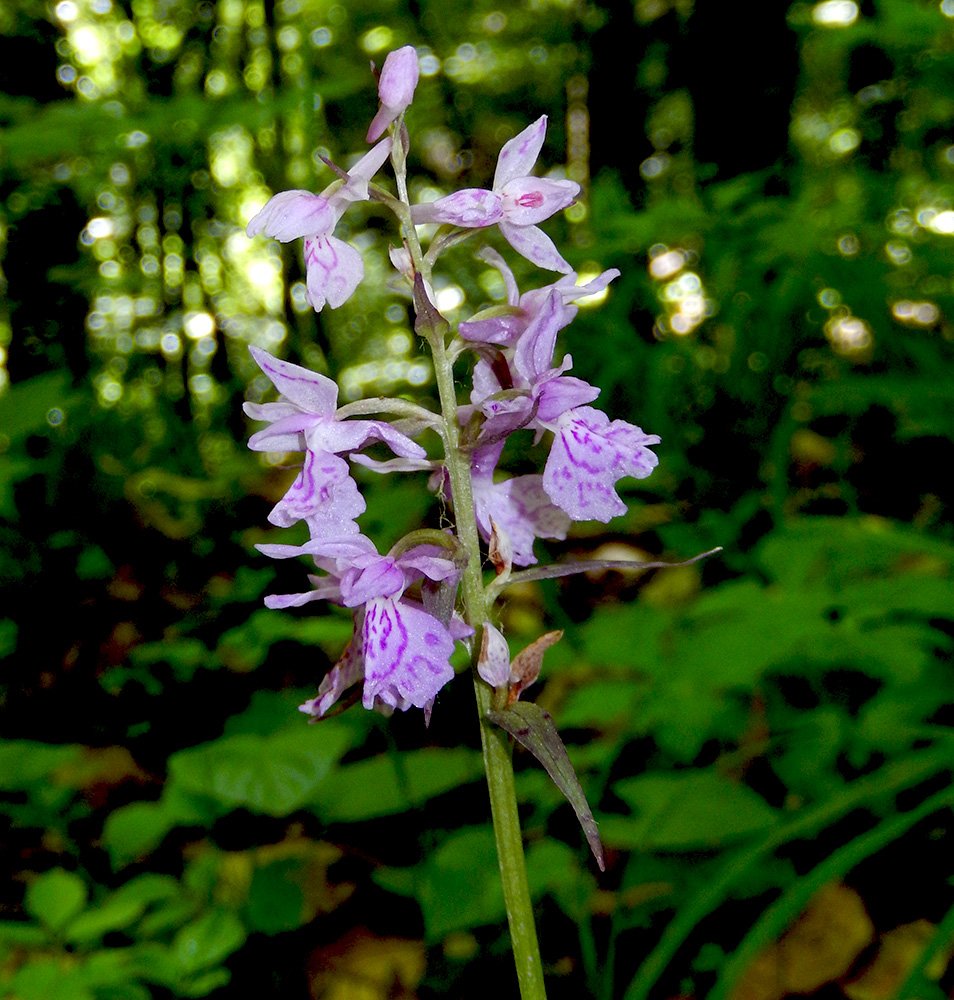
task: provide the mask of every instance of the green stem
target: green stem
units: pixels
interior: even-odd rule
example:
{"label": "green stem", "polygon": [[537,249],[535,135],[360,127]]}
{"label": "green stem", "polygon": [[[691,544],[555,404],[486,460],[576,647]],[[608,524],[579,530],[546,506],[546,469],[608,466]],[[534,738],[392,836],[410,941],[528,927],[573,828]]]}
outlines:
{"label": "green stem", "polygon": [[392,128],[392,157],[399,197],[392,206],[401,221],[404,238],[418,277],[414,284],[418,318],[415,328],[428,339],[440,399],[445,462],[453,498],[457,538],[466,560],[461,583],[465,620],[475,629],[472,663],[485,769],[487,777],[496,844],[521,1000],[547,1000],[524,856],[512,764],[512,747],[508,735],[491,725],[486,716],[492,708],[502,709],[505,704],[494,704],[495,699],[506,699],[505,689],[496,694],[479,676],[476,668],[484,626],[488,621],[488,603],[483,583],[480,544],[474,504],[469,453],[461,452],[452,356],[448,354],[445,336],[447,325],[427,301],[424,282],[430,282],[431,270],[438,251],[424,255],[411,217],[406,180],[406,162],[402,139],[402,118]]}
{"label": "green stem", "polygon": [[462,580],[462,592],[466,621],[476,629],[474,641],[474,677],[484,763],[486,771],[497,850],[521,1000],[545,1000],[546,996],[520,828],[512,763],[512,746],[507,735],[489,723],[487,713],[493,708],[504,708],[493,704],[495,691],[477,675],[476,664],[481,644],[481,631],[488,618],[482,575],[479,538],[474,509],[469,456],[460,452],[456,396],[451,362],[446,353],[443,335],[429,336],[444,422],[445,459],[453,497],[457,535],[467,559]]}

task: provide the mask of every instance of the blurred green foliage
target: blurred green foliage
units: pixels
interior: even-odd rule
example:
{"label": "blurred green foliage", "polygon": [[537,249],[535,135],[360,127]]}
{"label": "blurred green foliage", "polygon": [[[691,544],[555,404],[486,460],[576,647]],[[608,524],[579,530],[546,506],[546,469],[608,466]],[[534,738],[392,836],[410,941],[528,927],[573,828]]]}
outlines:
{"label": "blurred green foliage", "polygon": [[[512,980],[469,683],[463,677],[443,691],[428,731],[415,713],[385,721],[354,708],[311,728],[296,710],[349,640],[350,620],[329,608],[282,613],[261,609],[263,593],[298,588],[304,566],[270,565],[253,549],[290,474],[246,452],[240,401],[268,391],[245,351],[252,342],[336,376],[345,398],[383,392],[430,400],[431,379],[402,298],[387,288],[389,228],[372,205],[344,233],[365,253],[369,278],[345,308],[316,315],[304,304],[300,250],[244,238],[245,223],[274,190],[328,184],[324,155],[343,165],[359,150],[377,101],[366,63],[407,42],[419,46],[424,74],[408,118],[416,196],[489,183],[500,144],[541,113],[550,115],[542,163],[580,181],[586,197],[548,228],[580,272],[621,268],[605,302],[582,312],[563,337],[577,374],[603,387],[600,406],[662,436],[661,465],[612,525],[583,525],[549,553],[685,555],[723,544],[719,559],[638,579],[619,574],[551,581],[509,593],[503,622],[516,650],[552,627],[567,633],[547,655],[538,697],[561,730],[607,847],[607,874],[598,877],[570,808],[543,770],[518,750],[518,783],[551,996],[635,999],[683,995],[780,1000],[796,980],[751,985],[821,892],[843,882],[868,908],[872,944],[827,979],[852,1000],[950,995],[947,946],[954,927],[951,851],[954,531],[947,483],[953,466],[954,8],[949,0],[876,0],[739,7],[666,0],[537,0],[529,4],[194,0],[12,0],[0,7],[0,545],[2,696],[0,827],[11,876],[0,898],[0,994],[27,1000],[143,1000],[149,996],[311,995],[352,986],[355,962],[370,996],[473,996]],[[365,531],[386,545],[438,512],[421,482],[366,477]],[[499,280],[461,248],[437,285],[453,319],[503,296]],[[881,987],[859,986],[898,928],[928,929]],[[548,280],[513,261],[522,289]],[[847,939],[834,921],[820,939]],[[540,458],[514,448],[514,465]]]}

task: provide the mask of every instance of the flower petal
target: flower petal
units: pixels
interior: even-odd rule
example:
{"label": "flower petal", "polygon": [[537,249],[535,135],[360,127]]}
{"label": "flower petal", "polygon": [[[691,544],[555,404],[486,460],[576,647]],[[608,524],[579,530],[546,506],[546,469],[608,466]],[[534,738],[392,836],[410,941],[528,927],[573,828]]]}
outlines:
{"label": "flower petal", "polygon": [[367,604],[364,617],[363,636],[365,678],[363,696],[364,708],[373,708],[376,698],[391,706],[403,708],[408,704],[423,708],[455,674],[448,661],[455,644],[448,631],[438,620],[412,604],[390,598],[376,598]]}
{"label": "flower petal", "polygon": [[485,189],[463,189],[433,202],[417,204],[411,208],[412,221],[416,224],[433,223],[443,223],[468,228],[482,228],[499,222],[503,215],[500,198],[493,192]]}
{"label": "flower petal", "polygon": [[275,387],[284,397],[309,414],[326,415],[333,415],[337,405],[338,387],[332,379],[286,361],[279,360],[260,348],[251,346],[249,350],[253,358]]}
{"label": "flower petal", "polygon": [[304,190],[289,190],[274,195],[250,221],[246,229],[247,236],[251,238],[262,233],[281,242],[289,242],[297,238],[318,236],[332,230],[337,222],[337,217],[331,204],[323,197]]}
{"label": "flower petal", "polygon": [[511,181],[498,191],[501,201],[504,218],[511,224],[523,226],[538,224],[572,204],[580,191],[580,185],[573,181],[531,177],[518,177]]}
{"label": "flower petal", "polygon": [[366,510],[366,505],[350,475],[348,463],[336,455],[328,453],[318,453],[308,450],[299,473],[292,485],[268,516],[270,523],[282,527],[288,527],[303,519],[307,520],[313,537],[339,536],[352,533],[347,524]]}
{"label": "flower petal", "polygon": [[626,476],[645,479],[658,463],[658,457],[647,447],[660,441],[658,435],[647,435],[640,428],[621,420],[610,421],[606,414],[593,408],[584,406],[569,411],[560,418],[543,476],[543,488],[554,503],[568,513],[573,520],[597,520],[605,523],[626,511],[626,506],[615,491],[615,482]]}
{"label": "flower petal", "polygon": [[365,275],[363,260],[358,250],[331,235],[318,239],[305,241],[306,286],[306,301],[319,313],[326,303],[336,309],[349,299]]}
{"label": "flower petal", "polygon": [[478,673],[482,679],[493,687],[504,687],[509,685],[510,672],[510,657],[509,648],[503,636],[493,625],[488,622],[483,627],[481,646],[477,667]]}
{"label": "flower petal", "polygon": [[493,184],[494,191],[498,191],[515,178],[529,175],[538,159],[546,135],[547,117],[544,115],[506,143],[502,148],[498,158]]}
{"label": "flower petal", "polygon": [[389,136],[378,143],[354,164],[348,171],[348,181],[330,196],[329,201],[335,209],[339,218],[345,203],[368,200],[369,195],[368,187],[371,179],[384,164],[391,152],[392,142]]}
{"label": "flower petal", "polygon": [[546,269],[567,274],[572,273],[573,268],[560,254],[552,240],[536,226],[517,226],[502,220],[499,224],[499,231],[515,250],[528,260]]}

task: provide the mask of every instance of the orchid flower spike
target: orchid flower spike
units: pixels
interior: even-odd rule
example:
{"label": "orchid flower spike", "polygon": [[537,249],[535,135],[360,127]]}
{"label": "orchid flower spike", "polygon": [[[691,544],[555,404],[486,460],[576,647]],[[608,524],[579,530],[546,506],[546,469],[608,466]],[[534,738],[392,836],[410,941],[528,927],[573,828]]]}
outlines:
{"label": "orchid flower spike", "polygon": [[370,180],[388,158],[391,148],[391,138],[385,138],[360,159],[348,173],[346,181],[326,197],[302,190],[291,190],[275,194],[247,225],[246,233],[250,238],[263,234],[284,243],[304,237],[304,255],[306,267],[306,300],[318,313],[327,304],[336,309],[348,300],[364,277],[364,267],[360,252],[331,234],[350,203],[368,200]]}
{"label": "orchid flower spike", "polygon": [[380,107],[370,126],[367,137],[368,142],[375,142],[396,118],[405,111],[412,101],[420,73],[417,52],[413,46],[407,45],[388,54],[379,77],[378,88]]}
{"label": "orchid flower spike", "polygon": [[492,189],[465,189],[430,203],[413,206],[411,210],[413,223],[445,223],[467,228],[481,228],[496,224],[504,237],[518,253],[540,267],[565,274],[572,273],[572,267],[560,254],[552,240],[537,225],[572,204],[581,189],[575,181],[533,177],[531,172],[542,148],[546,132],[547,120],[545,114],[504,145],[499,155]]}

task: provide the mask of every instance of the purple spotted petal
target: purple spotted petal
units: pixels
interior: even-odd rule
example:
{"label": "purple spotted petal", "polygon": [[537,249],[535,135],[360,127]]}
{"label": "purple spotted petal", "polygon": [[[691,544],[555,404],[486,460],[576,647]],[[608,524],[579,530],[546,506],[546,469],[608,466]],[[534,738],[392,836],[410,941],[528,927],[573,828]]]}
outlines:
{"label": "purple spotted petal", "polygon": [[251,238],[262,233],[281,242],[289,242],[297,238],[318,236],[331,231],[337,222],[337,217],[333,207],[324,197],[302,190],[289,190],[274,195],[247,225],[246,234]]}
{"label": "purple spotted petal", "polygon": [[530,385],[542,375],[551,370],[557,335],[563,325],[562,321],[565,311],[561,296],[557,291],[553,290],[520,337],[514,349],[514,367],[526,385]]}
{"label": "purple spotted petal", "polygon": [[491,518],[497,529],[508,537],[513,549],[512,562],[517,565],[531,565],[537,562],[533,552],[533,545],[536,538],[564,539],[570,526],[570,519],[565,512],[555,505],[544,491],[541,475],[526,475],[487,485],[474,484],[475,511],[482,536],[489,541],[492,531]]}
{"label": "purple spotted petal", "polygon": [[[249,351],[255,361],[284,398],[309,414],[333,415],[337,405],[338,388],[333,380],[294,364],[276,358],[260,348],[250,346]],[[254,418],[275,420],[276,416],[263,414]],[[264,404],[274,406],[283,404]]]}
{"label": "purple spotted petal", "polygon": [[658,457],[647,447],[660,442],[658,435],[647,435],[640,428],[621,420],[610,421],[606,414],[590,407],[581,407],[563,414],[556,428],[553,445],[543,475],[543,488],[554,503],[568,513],[573,520],[596,520],[606,523],[627,510],[615,490],[615,482],[624,477],[646,478],[658,463]]}
{"label": "purple spotted petal", "polygon": [[333,454],[308,451],[298,475],[290,488],[269,515],[268,520],[277,526],[288,527],[302,519],[307,521],[313,537],[352,534],[347,525],[367,508],[350,474],[347,462]]}
{"label": "purple spotted petal", "polygon": [[500,196],[503,214],[507,222],[522,226],[538,224],[571,205],[580,192],[580,185],[574,181],[529,177],[516,177],[497,192]]}
{"label": "purple spotted petal", "polygon": [[378,698],[387,705],[402,708],[409,704],[423,708],[434,698],[441,687],[453,678],[454,672],[448,661],[455,644],[447,629],[435,618],[410,603],[389,598],[376,598],[366,605],[363,628],[364,674],[363,706],[370,710]]}
{"label": "purple spotted petal", "polygon": [[513,179],[529,175],[539,156],[546,134],[547,118],[545,114],[504,145],[499,154],[492,188],[498,192]]}
{"label": "purple spotted petal", "polygon": [[567,274],[572,273],[572,266],[561,256],[552,240],[536,226],[517,226],[502,220],[499,224],[499,231],[515,250],[523,257],[542,268]]}
{"label": "purple spotted petal", "polygon": [[299,707],[300,711],[311,715],[316,719],[321,718],[340,697],[347,688],[362,679],[364,671],[364,663],[361,631],[356,628],[353,639],[331,671],[323,678],[316,697],[307,701]]}
{"label": "purple spotted petal", "polygon": [[436,201],[416,205],[411,208],[412,219],[415,224],[432,223],[443,223],[468,228],[480,228],[495,224],[501,220],[503,214],[499,197],[494,193],[485,189],[463,189]]}
{"label": "purple spotted petal", "polygon": [[306,300],[318,313],[327,304],[333,308],[339,307],[348,300],[364,277],[363,259],[357,250],[333,236],[326,236],[319,239],[306,239],[305,244],[306,284]]}

